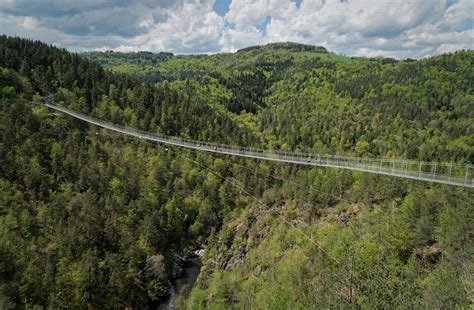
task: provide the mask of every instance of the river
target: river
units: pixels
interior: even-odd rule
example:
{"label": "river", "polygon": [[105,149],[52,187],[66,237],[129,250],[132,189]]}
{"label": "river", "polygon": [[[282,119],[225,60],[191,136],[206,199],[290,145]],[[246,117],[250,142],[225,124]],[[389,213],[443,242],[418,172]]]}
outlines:
{"label": "river", "polygon": [[176,301],[179,295],[180,291],[186,284],[188,288],[185,293],[185,297],[188,297],[189,293],[193,287],[196,281],[201,269],[201,259],[198,257],[192,257],[194,258],[187,259],[183,267],[183,272],[181,277],[173,281],[173,285],[170,291],[170,298],[165,302],[158,306],[158,310],[166,310],[177,309],[176,305]]}

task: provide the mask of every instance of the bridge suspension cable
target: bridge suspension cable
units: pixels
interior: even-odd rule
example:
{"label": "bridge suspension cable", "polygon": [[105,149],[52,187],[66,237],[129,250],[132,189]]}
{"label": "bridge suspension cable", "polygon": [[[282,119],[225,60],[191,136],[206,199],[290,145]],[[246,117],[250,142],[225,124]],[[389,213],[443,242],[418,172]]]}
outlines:
{"label": "bridge suspension cable", "polygon": [[122,126],[81,113],[56,104],[48,99],[45,99],[45,106],[94,125],[128,135],[148,140],[191,149],[236,156],[258,159],[313,166],[338,168],[418,180],[451,185],[474,188],[473,168],[468,164],[462,164],[386,159],[382,159],[315,154],[308,154],[229,145],[206,142],[163,135]]}

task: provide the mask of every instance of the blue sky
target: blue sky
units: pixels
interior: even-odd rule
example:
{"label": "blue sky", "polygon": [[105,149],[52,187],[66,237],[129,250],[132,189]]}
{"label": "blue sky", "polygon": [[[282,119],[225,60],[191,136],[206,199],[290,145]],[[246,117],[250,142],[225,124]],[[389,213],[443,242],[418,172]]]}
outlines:
{"label": "blue sky", "polygon": [[216,0],[213,6],[214,11],[220,16],[224,17],[229,10],[229,7],[231,3],[231,0]]}
{"label": "blue sky", "polygon": [[168,0],[0,0],[0,33],[37,39],[75,51],[90,50],[104,50],[135,51],[139,50],[166,51],[181,54],[211,53],[232,51],[252,45],[283,41],[290,41],[324,46],[335,53],[360,56],[387,56],[401,58],[419,58],[464,49],[473,49],[473,24],[474,0]]}

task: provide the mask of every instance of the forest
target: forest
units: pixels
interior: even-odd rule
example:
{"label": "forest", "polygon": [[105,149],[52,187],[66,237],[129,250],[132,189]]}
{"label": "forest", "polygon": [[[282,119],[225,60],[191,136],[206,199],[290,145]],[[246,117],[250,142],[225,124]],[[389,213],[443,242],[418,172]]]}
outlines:
{"label": "forest", "polygon": [[161,145],[121,136],[47,109],[42,103],[45,96],[64,106],[121,125],[173,136],[220,143],[315,153],[474,164],[474,51],[462,51],[419,60],[350,57],[333,54],[322,47],[285,43],[251,47],[232,53],[184,56],[167,53],[71,52],[36,41],[0,35],[0,309],[154,309],[166,299],[184,258],[203,247],[202,269],[195,287],[184,288],[176,305],[181,309],[389,309],[468,309],[474,300],[473,261],[474,193],[472,189],[327,168],[312,168],[211,154]]}

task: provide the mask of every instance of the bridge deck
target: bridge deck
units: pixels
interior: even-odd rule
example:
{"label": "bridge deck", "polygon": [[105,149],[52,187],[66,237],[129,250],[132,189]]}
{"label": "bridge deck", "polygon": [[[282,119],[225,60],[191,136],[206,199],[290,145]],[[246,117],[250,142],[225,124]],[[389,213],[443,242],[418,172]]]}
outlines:
{"label": "bridge deck", "polygon": [[123,134],[161,143],[198,150],[222,154],[251,158],[314,166],[339,168],[405,178],[451,185],[474,188],[474,180],[472,176],[472,166],[449,163],[425,162],[390,159],[380,159],[313,154],[306,154],[268,150],[211,143],[167,136],[126,127],[92,117],[55,104],[47,99],[45,106],[69,115],[94,125],[118,132]]}

